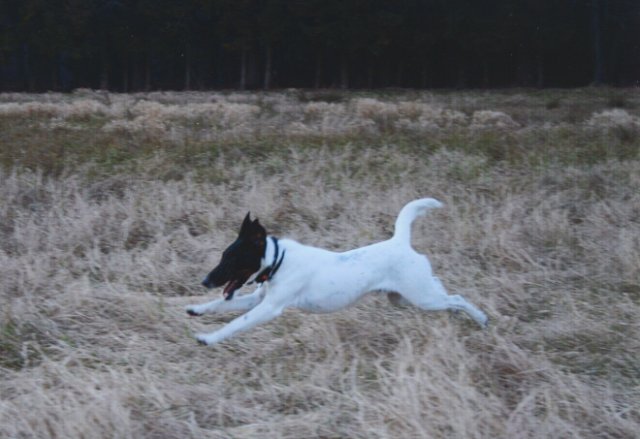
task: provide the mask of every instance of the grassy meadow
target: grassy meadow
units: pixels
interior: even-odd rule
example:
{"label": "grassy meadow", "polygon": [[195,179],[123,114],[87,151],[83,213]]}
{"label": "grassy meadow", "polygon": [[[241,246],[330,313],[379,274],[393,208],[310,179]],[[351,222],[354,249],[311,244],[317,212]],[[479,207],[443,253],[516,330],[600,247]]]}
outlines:
{"label": "grassy meadow", "polygon": [[[124,95],[82,90],[69,94],[0,94],[0,438],[634,438],[640,429],[640,93],[634,89],[597,88],[573,90],[502,90],[487,92],[353,92],[288,90],[270,93],[152,93]],[[428,256],[448,291],[461,294],[488,313],[491,325],[484,331],[463,315],[392,306],[383,296],[371,295],[348,310],[328,315],[313,315],[290,309],[276,320],[213,347],[198,346],[191,334],[220,327],[236,315],[188,317],[183,307],[220,297],[220,290],[205,291],[198,282],[215,265],[249,209],[273,234],[336,250],[346,250],[390,237],[398,210],[410,199],[433,196],[446,205],[414,223],[413,246]]]}

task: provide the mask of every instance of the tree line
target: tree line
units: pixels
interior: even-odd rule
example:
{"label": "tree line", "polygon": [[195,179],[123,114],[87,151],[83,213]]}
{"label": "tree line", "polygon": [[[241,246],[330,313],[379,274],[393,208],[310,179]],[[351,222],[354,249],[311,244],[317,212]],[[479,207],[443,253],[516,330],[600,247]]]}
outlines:
{"label": "tree line", "polygon": [[0,0],[0,90],[41,91],[90,87],[125,92],[158,89],[183,90],[225,88],[258,89],[297,87],[381,88],[386,87],[434,88],[439,87],[559,87],[595,84],[636,85],[640,77],[640,0],[58,0]]}

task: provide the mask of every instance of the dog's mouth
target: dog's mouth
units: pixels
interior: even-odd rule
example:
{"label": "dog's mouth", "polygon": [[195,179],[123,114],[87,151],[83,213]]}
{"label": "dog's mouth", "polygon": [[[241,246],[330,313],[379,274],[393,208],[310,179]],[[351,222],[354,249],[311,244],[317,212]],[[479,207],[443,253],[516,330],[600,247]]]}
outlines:
{"label": "dog's mouth", "polygon": [[242,287],[247,280],[249,276],[241,278],[230,280],[225,286],[223,290],[223,295],[226,300],[231,300],[235,292]]}

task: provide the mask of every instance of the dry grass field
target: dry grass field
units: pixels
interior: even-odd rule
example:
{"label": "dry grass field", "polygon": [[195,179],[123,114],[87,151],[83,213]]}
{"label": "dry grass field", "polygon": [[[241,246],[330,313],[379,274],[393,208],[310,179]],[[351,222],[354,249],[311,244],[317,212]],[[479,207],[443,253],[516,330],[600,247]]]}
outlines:
{"label": "dry grass field", "polygon": [[[640,94],[635,90],[587,89],[546,91],[337,93],[290,90],[277,93],[159,93],[120,95],[81,90],[69,95],[1,94],[0,103],[0,438],[633,438],[640,429]],[[220,291],[204,291],[198,281],[213,267],[249,209],[273,234],[340,251],[389,238],[397,212],[406,201],[425,195],[441,199],[447,206],[415,222],[414,247],[430,256],[434,269],[450,292],[460,293],[490,314],[490,327],[483,331],[464,316],[396,307],[374,294],[343,312],[318,316],[290,310],[276,320],[211,348],[198,347],[191,334],[221,326],[234,315],[188,318],[183,306],[219,297]]]}

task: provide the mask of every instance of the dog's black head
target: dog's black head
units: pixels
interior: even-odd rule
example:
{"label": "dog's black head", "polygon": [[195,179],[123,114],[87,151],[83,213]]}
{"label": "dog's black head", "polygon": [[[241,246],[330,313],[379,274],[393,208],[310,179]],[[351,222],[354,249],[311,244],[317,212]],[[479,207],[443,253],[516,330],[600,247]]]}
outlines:
{"label": "dog's black head", "polygon": [[202,283],[207,288],[219,287],[225,285],[223,293],[226,299],[231,299],[235,291],[241,287],[250,277],[254,273],[258,271],[261,265],[261,260],[264,256],[266,247],[266,231],[256,218],[252,221],[248,212],[243,222],[238,237],[223,253],[221,261],[206,277]]}

